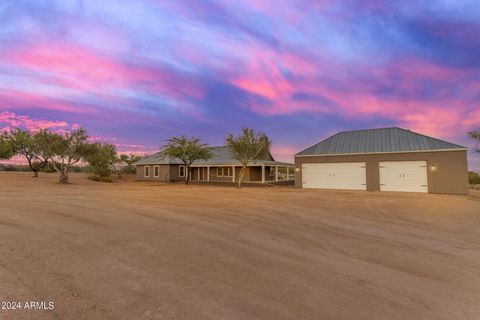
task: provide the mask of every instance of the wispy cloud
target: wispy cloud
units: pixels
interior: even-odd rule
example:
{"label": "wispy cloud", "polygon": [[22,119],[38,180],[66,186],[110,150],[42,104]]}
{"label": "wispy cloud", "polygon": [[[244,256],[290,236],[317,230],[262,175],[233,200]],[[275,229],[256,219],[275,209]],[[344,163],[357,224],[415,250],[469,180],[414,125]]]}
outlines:
{"label": "wispy cloud", "polygon": [[[119,145],[157,146],[170,135],[185,133],[201,136],[213,144],[223,143],[224,135],[249,125],[269,134],[278,146],[273,151],[286,160],[292,146],[302,147],[330,133],[351,128],[398,125],[463,144],[470,144],[465,132],[480,127],[480,43],[477,36],[480,31],[480,7],[477,1],[421,1],[407,5],[398,1],[312,1],[256,1],[204,0],[169,1],[145,0],[128,2],[117,0],[101,1],[20,0],[0,3],[0,112],[31,119],[13,123],[31,126],[80,123],[95,136],[112,136]],[[479,158],[472,154],[470,165],[480,167]]]}
{"label": "wispy cloud", "polygon": [[59,130],[72,129],[77,128],[79,124],[70,124],[64,121],[54,121],[43,119],[33,119],[28,116],[24,115],[18,115],[12,112],[0,112],[0,130],[4,130],[9,131],[13,128],[21,128],[32,131],[37,131],[43,129],[49,129],[53,131]]}

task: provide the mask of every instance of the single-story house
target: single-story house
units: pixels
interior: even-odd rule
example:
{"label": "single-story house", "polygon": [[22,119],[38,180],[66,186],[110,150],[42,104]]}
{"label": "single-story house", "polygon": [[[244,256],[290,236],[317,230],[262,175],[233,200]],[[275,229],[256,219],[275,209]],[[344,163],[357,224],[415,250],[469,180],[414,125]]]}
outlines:
{"label": "single-story house", "polygon": [[467,147],[430,137],[401,128],[394,127],[342,132],[328,138],[300,152],[295,155],[296,187],[301,188],[341,189],[379,191],[427,192],[432,193],[459,194],[468,194],[468,180]]}
{"label": "single-story house", "polygon": [[[211,147],[211,151],[214,156],[208,161],[200,160],[193,163],[190,168],[190,181],[213,182],[237,182],[241,168],[240,162],[233,157],[228,147],[222,146],[217,147]],[[166,182],[185,181],[186,169],[180,160],[167,156],[161,151],[135,163],[137,180],[146,181],[159,181]],[[294,175],[293,164],[283,162],[275,161],[270,153],[265,158],[249,162],[243,181],[249,183],[269,183],[290,180],[294,180]]]}

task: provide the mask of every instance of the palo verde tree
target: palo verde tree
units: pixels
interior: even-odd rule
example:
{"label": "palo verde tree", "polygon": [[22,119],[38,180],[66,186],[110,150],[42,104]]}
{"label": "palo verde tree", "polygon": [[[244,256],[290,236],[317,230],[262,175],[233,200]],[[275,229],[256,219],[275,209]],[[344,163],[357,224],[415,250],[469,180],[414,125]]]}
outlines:
{"label": "palo verde tree", "polygon": [[[480,128],[479,130],[468,132],[468,135],[472,138],[476,140],[477,140],[476,149],[476,151],[480,153]],[[480,184],[480,177],[477,173],[473,172],[469,172],[469,183],[472,184],[476,184],[474,185]]]}
{"label": "palo verde tree", "polygon": [[211,159],[212,155],[210,147],[206,144],[201,143],[201,140],[193,137],[189,138],[185,135],[179,137],[172,137],[167,140],[167,144],[163,148],[163,153],[167,156],[178,159],[185,165],[186,172],[185,175],[185,184],[189,184],[190,172],[190,167],[195,161],[202,160],[206,160]]}
{"label": "palo verde tree", "polygon": [[477,152],[480,152],[480,128],[479,130],[468,132],[468,135],[472,138],[477,140],[477,146],[479,146],[479,148],[477,148]]}
{"label": "palo verde tree", "polygon": [[138,155],[132,154],[121,154],[119,157],[119,162],[124,164],[127,166],[124,168],[124,172],[127,173],[135,173],[135,168],[133,164],[137,162],[143,158],[143,157]]}
{"label": "palo verde tree", "polygon": [[6,132],[0,132],[0,159],[9,159],[14,156],[14,154],[10,140]]}
{"label": "palo verde tree", "polygon": [[34,177],[38,177],[38,173],[46,167],[48,163],[48,160],[44,153],[44,150],[40,141],[39,132],[32,132],[17,128],[6,135],[5,139],[10,148],[12,153],[23,157],[26,159],[30,169],[34,172]]}
{"label": "palo verde tree", "polygon": [[84,147],[82,158],[89,164],[89,170],[94,176],[98,181],[108,181],[112,172],[112,168],[118,160],[117,153],[115,145],[109,144],[104,144],[97,142],[93,143],[87,144]]}
{"label": "palo verde tree", "polygon": [[71,167],[82,160],[87,151],[87,141],[88,137],[85,129],[78,129],[64,134],[60,134],[51,132],[44,130],[39,131],[39,140],[45,156],[51,163],[55,171],[56,171],[60,174],[59,183],[68,183],[69,179],[68,174]]}
{"label": "palo verde tree", "polygon": [[231,134],[228,135],[226,139],[226,144],[234,158],[240,162],[242,166],[238,180],[238,188],[240,188],[246,172],[249,162],[254,160],[266,158],[270,152],[271,142],[265,134],[255,134],[253,129],[243,128],[241,134],[236,137]]}

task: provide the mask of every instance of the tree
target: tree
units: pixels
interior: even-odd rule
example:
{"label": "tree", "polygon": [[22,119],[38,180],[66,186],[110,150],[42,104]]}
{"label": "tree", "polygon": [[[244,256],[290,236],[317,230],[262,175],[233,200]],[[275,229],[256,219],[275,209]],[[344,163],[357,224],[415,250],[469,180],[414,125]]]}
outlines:
{"label": "tree", "polygon": [[59,183],[68,183],[69,179],[68,174],[71,166],[81,161],[87,151],[87,141],[88,137],[85,129],[77,129],[79,130],[74,130],[65,134],[64,135],[50,132],[47,130],[41,130],[39,133],[39,140],[44,152],[45,157],[50,161],[55,171],[56,171],[60,174]]}
{"label": "tree", "polygon": [[46,167],[48,163],[48,159],[45,157],[42,146],[39,139],[39,133],[34,133],[24,130],[18,128],[6,135],[6,141],[8,141],[12,152],[25,158],[30,168],[33,172],[35,178],[38,177],[38,172],[42,170]]}
{"label": "tree", "polygon": [[228,135],[226,139],[226,144],[235,159],[236,159],[242,164],[242,168],[239,174],[238,183],[238,188],[241,188],[241,184],[244,178],[249,162],[254,160],[266,158],[270,152],[271,142],[265,134],[255,134],[253,129],[243,128],[242,132],[239,136],[235,137],[231,134]]}
{"label": "tree", "polygon": [[471,171],[468,172],[469,184],[474,185],[480,184],[480,175],[478,173]]}
{"label": "tree", "polygon": [[162,148],[164,148],[163,153],[167,156],[178,159],[184,164],[186,169],[185,180],[185,184],[188,185],[190,177],[190,167],[195,161],[200,160],[207,160],[211,158],[212,154],[210,149],[207,144],[203,144],[200,139],[192,137],[193,138],[189,138],[185,135],[179,137],[172,137],[167,140],[168,144]]}
{"label": "tree", "polygon": [[[479,130],[468,132],[469,136],[474,139],[478,140],[478,144],[480,144],[480,128]],[[477,152],[480,152],[480,149],[477,148]]]}
{"label": "tree", "polygon": [[103,181],[110,177],[112,172],[112,168],[118,160],[117,155],[116,147],[111,144],[104,144],[97,142],[85,145],[84,150],[83,158],[89,165],[89,170],[99,181]]}
{"label": "tree", "polygon": [[0,132],[0,159],[10,159],[14,154],[10,140],[8,137],[7,133]]}
{"label": "tree", "polygon": [[126,164],[125,170],[124,168],[125,173],[135,173],[135,167],[132,165],[142,159],[143,157],[138,155],[132,154],[126,155],[128,154],[121,154],[119,158],[120,161],[119,162]]}

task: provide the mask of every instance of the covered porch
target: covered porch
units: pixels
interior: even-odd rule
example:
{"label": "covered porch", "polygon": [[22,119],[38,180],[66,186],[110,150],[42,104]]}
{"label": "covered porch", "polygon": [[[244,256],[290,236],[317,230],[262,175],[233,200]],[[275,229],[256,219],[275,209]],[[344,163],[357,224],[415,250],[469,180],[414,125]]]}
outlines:
{"label": "covered porch", "polygon": [[[252,164],[247,166],[243,182],[248,183],[255,183],[262,184],[275,183],[287,181],[294,181],[295,177],[294,165],[285,163],[276,163],[268,164],[264,163],[262,164]],[[233,183],[238,182],[239,177],[242,167],[237,165],[196,165],[198,166],[192,165],[190,172],[190,180],[194,182],[218,182],[222,183],[229,182]]]}

